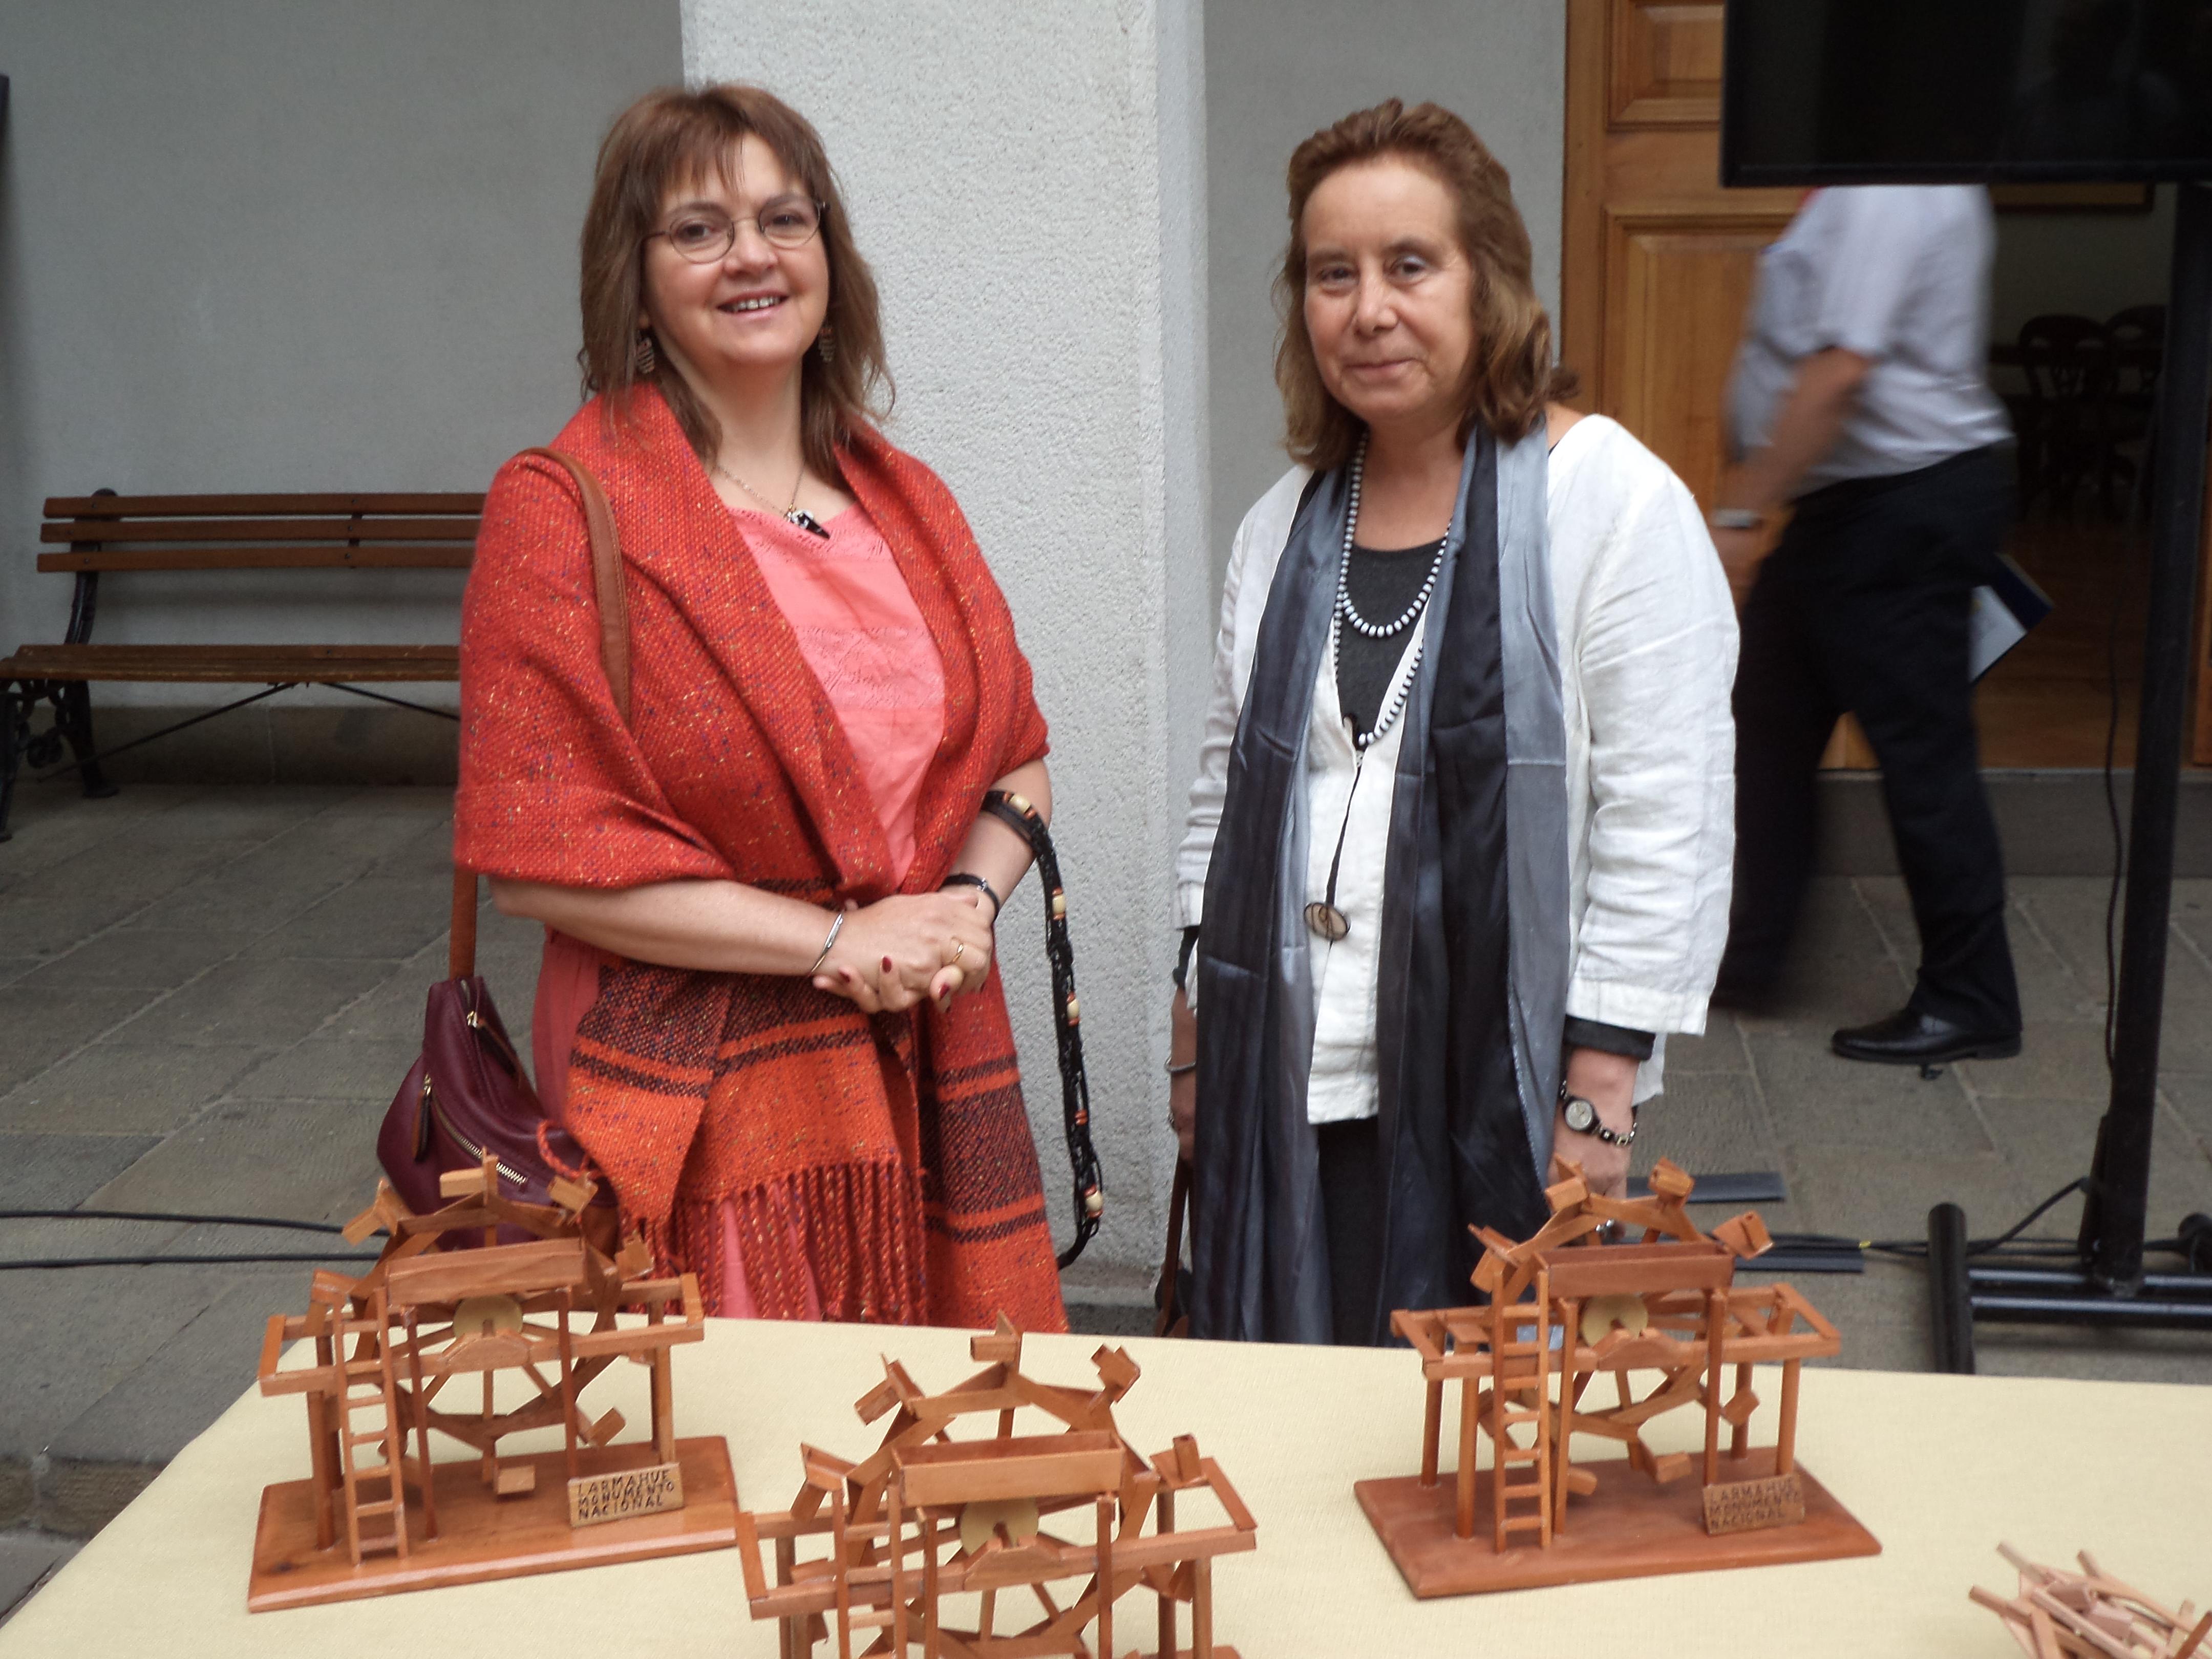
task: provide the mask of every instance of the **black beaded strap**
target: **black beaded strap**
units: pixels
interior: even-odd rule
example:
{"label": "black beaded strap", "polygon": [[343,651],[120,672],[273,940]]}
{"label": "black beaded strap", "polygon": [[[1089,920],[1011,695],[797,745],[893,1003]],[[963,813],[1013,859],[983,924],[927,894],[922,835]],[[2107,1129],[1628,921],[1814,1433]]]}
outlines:
{"label": "black beaded strap", "polygon": [[1046,946],[1053,983],[1054,1009],[1066,1136],[1073,1185],[1075,1232],[1073,1242],[1057,1258],[1063,1270],[1073,1262],[1098,1229],[1103,1209],[1099,1164],[1091,1134],[1087,1082],[1079,1026],[1079,1006],[1074,981],[1072,945],[1066,922],[1066,900],[1052,841],[1045,821],[1025,798],[995,789],[985,796],[982,808],[1018,832],[1030,846],[1047,898],[1045,922]]}

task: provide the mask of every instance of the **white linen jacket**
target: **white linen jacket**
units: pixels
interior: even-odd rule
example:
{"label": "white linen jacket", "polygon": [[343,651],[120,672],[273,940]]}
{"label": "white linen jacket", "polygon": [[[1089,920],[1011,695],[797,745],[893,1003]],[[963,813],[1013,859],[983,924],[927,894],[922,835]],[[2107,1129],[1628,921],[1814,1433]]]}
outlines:
{"label": "white linen jacket", "polygon": [[[1701,1033],[1727,931],[1734,845],[1734,728],[1729,702],[1738,648],[1734,607],[1717,556],[1693,497],[1670,470],[1616,422],[1593,415],[1574,423],[1551,450],[1547,478],[1549,558],[1559,639],[1569,811],[1571,966],[1566,1014],[1659,1035],[1652,1057],[1639,1068],[1635,1099],[1660,1091],[1665,1032]],[[1296,466],[1255,502],[1237,532],[1225,580],[1212,692],[1176,875],[1178,910],[1184,927],[1202,923],[1204,889],[1225,791],[1226,771],[1269,590],[1310,472]],[[1374,988],[1332,977],[1323,994],[1372,1000]]]}

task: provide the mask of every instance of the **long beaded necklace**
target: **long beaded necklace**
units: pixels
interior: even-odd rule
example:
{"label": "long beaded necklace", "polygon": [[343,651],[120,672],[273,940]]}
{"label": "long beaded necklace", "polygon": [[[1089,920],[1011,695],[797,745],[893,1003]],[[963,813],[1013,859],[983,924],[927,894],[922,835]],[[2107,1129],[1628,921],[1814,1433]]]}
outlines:
{"label": "long beaded necklace", "polygon": [[[1366,438],[1363,436],[1351,464],[1347,509],[1331,625],[1330,659],[1333,668],[1337,661],[1342,626],[1347,623],[1364,637],[1384,640],[1407,630],[1421,617],[1450,555],[1454,541],[1449,533],[1441,539],[1423,584],[1411,604],[1395,620],[1387,623],[1375,623],[1360,616],[1349,593],[1349,575],[1363,485]],[[1397,677],[1391,698],[1370,730],[1363,735],[1355,729],[1352,738],[1362,758],[1368,749],[1384,736],[1401,714],[1425,649],[1425,638],[1416,642],[1410,661]]]}
{"label": "long beaded necklace", "polygon": [[[1360,617],[1349,595],[1348,574],[1358,522],[1366,441],[1364,434],[1351,465],[1346,517],[1330,626],[1329,659],[1334,672],[1338,660],[1342,626],[1347,623],[1367,638],[1386,639],[1407,630],[1422,616],[1455,544],[1449,532],[1442,540],[1419,593],[1401,616],[1388,624],[1376,624]],[[1348,832],[1349,817],[1370,749],[1382,738],[1401,715],[1425,653],[1425,635],[1421,636],[1395,678],[1392,693],[1370,730],[1363,734],[1354,727],[1351,734],[1356,752],[1354,773],[1330,868],[1325,899],[1306,904],[1304,915],[1311,930],[1332,944],[1349,935],[1350,920],[1335,902],[1343,848]]]}

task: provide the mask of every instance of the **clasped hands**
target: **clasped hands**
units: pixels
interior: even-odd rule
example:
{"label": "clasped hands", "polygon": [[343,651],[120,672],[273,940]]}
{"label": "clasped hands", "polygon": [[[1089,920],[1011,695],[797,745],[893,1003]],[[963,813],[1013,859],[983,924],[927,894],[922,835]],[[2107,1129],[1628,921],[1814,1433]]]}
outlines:
{"label": "clasped hands", "polygon": [[988,981],[993,956],[994,915],[988,897],[974,888],[956,888],[929,894],[895,895],[864,907],[848,902],[834,946],[812,978],[814,988],[847,999],[866,1012],[904,1012],[926,998],[944,1009],[957,994],[980,989]]}

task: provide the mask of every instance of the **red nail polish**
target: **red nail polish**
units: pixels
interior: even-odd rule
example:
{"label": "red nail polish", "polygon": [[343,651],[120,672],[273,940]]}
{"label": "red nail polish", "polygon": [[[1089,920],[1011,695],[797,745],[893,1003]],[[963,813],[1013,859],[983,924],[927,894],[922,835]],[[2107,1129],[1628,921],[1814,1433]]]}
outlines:
{"label": "red nail polish", "polygon": [[881,960],[882,971],[888,974],[893,971],[894,968],[893,957],[886,954]]}

